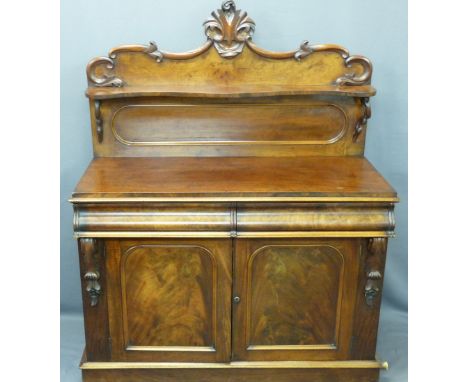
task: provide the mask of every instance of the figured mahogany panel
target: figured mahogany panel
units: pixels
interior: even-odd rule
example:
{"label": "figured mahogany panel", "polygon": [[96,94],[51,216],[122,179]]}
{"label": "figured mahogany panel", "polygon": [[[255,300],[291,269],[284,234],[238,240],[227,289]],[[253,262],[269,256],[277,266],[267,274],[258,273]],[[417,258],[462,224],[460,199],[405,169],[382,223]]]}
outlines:
{"label": "figured mahogany panel", "polygon": [[336,248],[326,245],[271,245],[259,249],[251,255],[248,265],[248,302],[250,313],[247,319],[249,332],[248,331],[249,350],[264,345],[270,345],[270,349],[277,348],[277,345],[323,345],[334,348],[337,341],[336,334],[338,325],[342,292],[342,281],[344,262],[343,256]]}
{"label": "figured mahogany panel", "polygon": [[109,311],[113,314],[110,329],[113,345],[112,359],[124,361],[200,361],[205,362],[226,361],[230,350],[230,335],[231,261],[230,240],[201,240],[191,241],[186,239],[164,240],[143,240],[120,240],[108,241],[109,253],[108,265],[112,286]]}
{"label": "figured mahogany panel", "polygon": [[188,145],[198,144],[211,145],[302,144],[332,144],[344,135],[347,125],[347,117],[344,110],[337,105],[331,104],[318,105],[304,104],[281,105],[275,104],[246,104],[168,105],[130,104],[117,109],[112,118],[111,127],[113,135],[120,143],[130,146],[155,146],[183,144]]}
{"label": "figured mahogany panel", "polygon": [[349,97],[338,97],[319,95],[311,97],[301,96],[269,97],[232,99],[224,98],[218,99],[159,97],[135,97],[90,102],[92,113],[92,121],[95,125],[94,148],[96,156],[162,157],[167,156],[266,156],[274,154],[282,156],[339,155],[361,155],[363,151],[363,135],[357,136],[363,111],[361,102]]}
{"label": "figured mahogany panel", "polygon": [[121,265],[122,287],[122,294],[124,309],[124,324],[127,346],[136,349],[141,346],[167,346],[214,347],[213,335],[215,331],[213,327],[216,318],[215,309],[216,265],[212,253],[205,248],[194,246],[170,246],[138,245],[125,252]]}
{"label": "figured mahogany panel", "polygon": [[247,361],[326,360],[347,359],[352,336],[352,322],[360,248],[358,241],[339,239],[320,240],[316,239],[237,239],[235,257],[235,278],[234,295],[239,298],[238,303],[234,305],[234,359]]}

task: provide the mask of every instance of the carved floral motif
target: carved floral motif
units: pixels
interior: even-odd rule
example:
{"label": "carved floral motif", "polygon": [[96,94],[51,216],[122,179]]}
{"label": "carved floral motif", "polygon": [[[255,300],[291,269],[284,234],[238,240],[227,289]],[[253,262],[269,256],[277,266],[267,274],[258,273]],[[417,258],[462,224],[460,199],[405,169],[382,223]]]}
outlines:
{"label": "carved floral motif", "polygon": [[175,60],[184,60],[196,57],[204,53],[213,45],[222,58],[233,58],[242,53],[245,45],[252,51],[261,56],[272,59],[293,59],[300,61],[317,52],[333,52],[338,54],[342,57],[344,67],[351,69],[334,81],[332,85],[345,86],[356,86],[370,84],[372,75],[372,63],[365,57],[356,55],[351,56],[347,50],[339,45],[329,44],[310,45],[308,41],[303,42],[296,50],[277,52],[261,48],[254,44],[252,40],[255,29],[255,22],[249,17],[245,11],[237,10],[234,0],[228,0],[223,2],[220,9],[213,11],[210,18],[203,24],[207,40],[205,44],[198,48],[189,52],[177,53],[161,51],[155,42],[151,42],[147,45],[128,45],[120,46],[111,50],[108,57],[99,57],[88,63],[87,74],[90,85],[97,87],[119,87],[124,86],[123,80],[117,77],[114,72],[117,55],[122,52],[143,53],[154,59],[159,63],[166,59]]}
{"label": "carved floral motif", "polygon": [[208,38],[213,41],[216,49],[221,56],[227,58],[234,57],[241,53],[247,40],[251,39],[255,29],[255,22],[243,11],[237,10],[234,1],[230,0],[223,2],[221,8],[216,11],[212,12],[212,17],[204,22],[205,33]]}

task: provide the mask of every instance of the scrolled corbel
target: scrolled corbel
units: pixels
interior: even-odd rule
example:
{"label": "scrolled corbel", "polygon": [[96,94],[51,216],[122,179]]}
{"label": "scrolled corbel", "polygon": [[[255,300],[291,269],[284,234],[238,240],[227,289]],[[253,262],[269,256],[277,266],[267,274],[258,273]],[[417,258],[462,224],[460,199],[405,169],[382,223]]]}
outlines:
{"label": "scrolled corbel", "polygon": [[101,101],[99,100],[95,100],[94,103],[94,107],[95,125],[97,138],[99,143],[102,143],[103,137],[103,122],[101,112]]}
{"label": "scrolled corbel", "polygon": [[87,282],[86,289],[90,297],[90,305],[92,306],[96,306],[98,302],[98,300],[101,294],[101,287],[98,281],[99,281],[100,275],[98,271],[89,271],[91,272],[87,272],[84,276],[84,280]]}
{"label": "scrolled corbel", "polygon": [[354,132],[353,137],[353,142],[356,142],[363,129],[363,126],[367,125],[367,122],[369,118],[371,118],[372,113],[371,112],[371,108],[369,102],[369,97],[365,97],[360,99],[362,111],[362,115],[361,116],[356,123]]}
{"label": "scrolled corbel", "polygon": [[100,257],[98,241],[92,238],[80,238],[80,251],[83,258],[83,262],[84,272],[83,279],[85,283],[85,289],[89,296],[91,306],[97,306],[102,290],[101,286],[99,282],[100,278],[99,265],[99,255]]}
{"label": "scrolled corbel", "polygon": [[367,280],[365,286],[364,293],[367,306],[373,307],[375,301],[381,292],[383,279],[383,272],[387,243],[387,238],[373,238],[369,240],[368,249],[368,255],[366,263],[366,276]]}

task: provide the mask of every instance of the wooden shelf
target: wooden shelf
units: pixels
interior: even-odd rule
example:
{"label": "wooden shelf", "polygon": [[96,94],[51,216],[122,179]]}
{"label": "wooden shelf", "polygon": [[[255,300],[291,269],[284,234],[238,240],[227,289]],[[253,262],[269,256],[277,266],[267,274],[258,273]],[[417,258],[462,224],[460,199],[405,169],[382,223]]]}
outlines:
{"label": "wooden shelf", "polygon": [[261,97],[311,95],[331,95],[357,97],[369,97],[376,94],[376,90],[371,86],[309,86],[305,85],[299,86],[271,85],[267,86],[263,85],[244,85],[241,87],[232,86],[228,87],[212,86],[198,86],[177,85],[171,84],[146,87],[141,86],[125,87],[89,87],[85,93],[89,98],[97,100],[136,97],[188,97],[211,98],[231,98],[254,97]]}

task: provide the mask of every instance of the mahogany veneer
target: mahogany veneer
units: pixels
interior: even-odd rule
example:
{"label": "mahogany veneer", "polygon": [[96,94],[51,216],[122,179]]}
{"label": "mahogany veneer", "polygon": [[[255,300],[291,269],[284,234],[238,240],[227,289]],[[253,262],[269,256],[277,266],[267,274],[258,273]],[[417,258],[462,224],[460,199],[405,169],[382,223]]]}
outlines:
{"label": "mahogany veneer", "polygon": [[86,346],[81,365],[85,382],[179,381],[294,381],[376,382],[385,363],[374,358],[388,238],[394,235],[394,205],[398,200],[396,192],[363,156],[370,108],[372,66],[367,57],[352,55],[342,46],[301,44],[297,50],[276,53],[259,47],[252,40],[256,23],[229,0],[204,23],[206,42],[199,48],[186,53],[162,52],[156,44],[120,46],[111,50],[108,57],[94,58],[87,67],[89,104],[93,137],[94,158],[73,193],[74,229],[79,247],[85,326]]}
{"label": "mahogany veneer", "polygon": [[241,197],[332,197],[365,198],[390,201],[396,201],[396,192],[374,168],[365,157],[296,157],[292,158],[262,157],[236,157],[216,158],[190,157],[188,158],[97,158],[93,160],[73,193],[74,198],[175,197],[219,197],[235,199]]}

